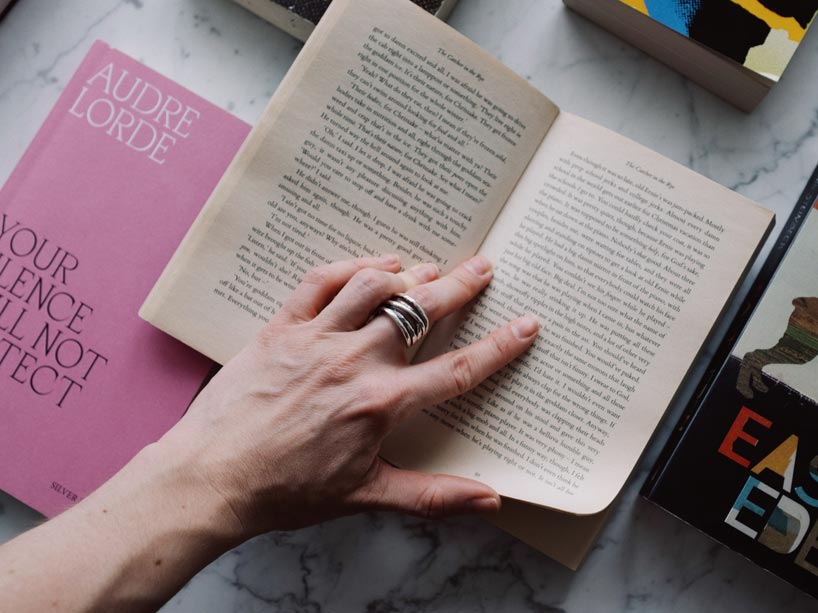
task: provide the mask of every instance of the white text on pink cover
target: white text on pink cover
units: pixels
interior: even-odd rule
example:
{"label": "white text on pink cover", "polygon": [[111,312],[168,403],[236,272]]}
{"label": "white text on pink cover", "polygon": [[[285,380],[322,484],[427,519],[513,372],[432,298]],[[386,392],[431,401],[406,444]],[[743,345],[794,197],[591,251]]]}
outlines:
{"label": "white text on pink cover", "polygon": [[189,138],[192,124],[201,116],[198,111],[171,95],[163,93],[159,88],[134,75],[130,75],[126,69],[115,67],[114,62],[110,62],[86,81],[80,93],[69,110],[70,114],[86,121],[91,127],[102,130],[108,135],[134,151],[145,154],[152,161],[160,165],[165,163],[169,151],[180,139]]}

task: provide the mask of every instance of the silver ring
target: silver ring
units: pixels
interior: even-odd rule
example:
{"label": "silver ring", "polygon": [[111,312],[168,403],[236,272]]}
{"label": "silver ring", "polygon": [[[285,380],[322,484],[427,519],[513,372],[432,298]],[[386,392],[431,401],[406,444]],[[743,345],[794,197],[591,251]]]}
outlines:
{"label": "silver ring", "polygon": [[373,317],[383,314],[389,317],[395,324],[399,330],[408,348],[417,343],[428,332],[430,325],[428,317],[418,302],[406,294],[396,294],[382,303],[375,311]]}

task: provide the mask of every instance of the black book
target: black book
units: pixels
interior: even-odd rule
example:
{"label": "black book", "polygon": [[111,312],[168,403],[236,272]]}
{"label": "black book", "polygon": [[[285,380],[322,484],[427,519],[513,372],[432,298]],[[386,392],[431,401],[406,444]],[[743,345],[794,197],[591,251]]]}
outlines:
{"label": "black book", "polygon": [[[331,0],[233,0],[265,20],[302,41],[306,40],[331,4]],[[433,15],[445,20],[456,4],[458,0],[411,0],[417,5]]]}
{"label": "black book", "polygon": [[641,492],[652,502],[813,596],[818,596],[818,358],[818,189],[818,173],[816,169],[753,285],[714,360],[715,365],[701,383]]}

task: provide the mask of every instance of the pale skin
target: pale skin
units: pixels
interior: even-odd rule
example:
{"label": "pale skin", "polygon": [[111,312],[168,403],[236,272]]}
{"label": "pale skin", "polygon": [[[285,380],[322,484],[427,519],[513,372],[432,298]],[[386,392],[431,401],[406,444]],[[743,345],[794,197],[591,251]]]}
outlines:
{"label": "pale skin", "polygon": [[411,472],[390,466],[377,456],[382,440],[399,423],[420,409],[467,391],[525,351],[537,336],[538,324],[531,316],[515,320],[473,345],[420,364],[409,366],[403,341],[393,323],[384,316],[367,323],[368,316],[385,298],[403,291],[415,297],[433,322],[464,305],[490,283],[491,265],[478,255],[441,278],[435,265],[424,264],[401,273],[397,256],[341,261],[311,271],[284,306],[245,349],[228,363],[201,393],[182,420],[163,437],[143,450],[111,480],[71,509],[0,547],[0,608],[4,611],[154,611],[213,559],[247,539],[268,531],[293,529],[367,510],[391,510],[429,517],[498,511],[500,496],[485,484],[458,477]]}

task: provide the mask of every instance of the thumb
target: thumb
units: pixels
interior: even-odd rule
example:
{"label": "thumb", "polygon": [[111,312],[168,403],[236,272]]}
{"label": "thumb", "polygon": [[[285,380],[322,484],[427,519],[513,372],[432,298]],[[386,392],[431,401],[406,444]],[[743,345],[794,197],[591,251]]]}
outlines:
{"label": "thumb", "polygon": [[398,469],[379,459],[374,478],[356,494],[357,502],[369,509],[397,511],[428,518],[438,518],[461,514],[478,513],[496,513],[501,508],[500,496],[489,486],[473,480],[447,475],[434,475],[418,472]]}

